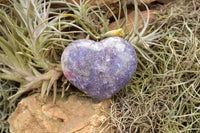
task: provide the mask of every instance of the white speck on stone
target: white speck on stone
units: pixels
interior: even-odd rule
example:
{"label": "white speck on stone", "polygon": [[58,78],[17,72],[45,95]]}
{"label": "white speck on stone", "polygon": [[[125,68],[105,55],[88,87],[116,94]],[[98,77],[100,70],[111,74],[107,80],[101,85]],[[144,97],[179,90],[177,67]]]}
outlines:
{"label": "white speck on stone", "polygon": [[122,66],[118,63],[117,66],[120,67]]}
{"label": "white speck on stone", "polygon": [[109,39],[110,45],[108,45],[112,48],[116,48],[119,52],[123,52],[125,48],[125,46],[123,42],[122,41],[115,38],[109,38],[110,40]]}
{"label": "white speck on stone", "polygon": [[125,47],[124,43],[122,46],[122,43],[118,43],[114,44],[114,46],[118,51],[123,52],[125,48]]}
{"label": "white speck on stone", "polygon": [[131,60],[131,56],[126,53],[122,53],[124,54],[119,55],[120,59],[124,61],[125,62],[129,62]]}
{"label": "white speck on stone", "polygon": [[101,45],[100,42],[95,42],[95,43],[89,46],[89,48],[96,51],[101,51],[99,50],[105,49],[99,45]]}
{"label": "white speck on stone", "polygon": [[107,54],[106,56],[106,62],[109,62],[110,60],[110,58]]}

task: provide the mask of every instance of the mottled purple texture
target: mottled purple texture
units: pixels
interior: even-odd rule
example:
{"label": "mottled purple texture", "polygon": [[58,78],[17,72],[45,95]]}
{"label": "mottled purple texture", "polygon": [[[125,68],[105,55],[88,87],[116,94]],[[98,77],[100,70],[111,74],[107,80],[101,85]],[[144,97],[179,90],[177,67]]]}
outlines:
{"label": "mottled purple texture", "polygon": [[91,41],[93,40],[81,39],[77,40],[69,44],[65,49],[62,55],[61,60],[62,68],[64,74],[71,83],[79,89],[90,96],[101,101],[105,100],[109,98],[122,89],[127,83],[131,79],[135,72],[137,67],[137,56],[135,51],[132,45],[125,40],[119,37],[109,37],[99,42]]}

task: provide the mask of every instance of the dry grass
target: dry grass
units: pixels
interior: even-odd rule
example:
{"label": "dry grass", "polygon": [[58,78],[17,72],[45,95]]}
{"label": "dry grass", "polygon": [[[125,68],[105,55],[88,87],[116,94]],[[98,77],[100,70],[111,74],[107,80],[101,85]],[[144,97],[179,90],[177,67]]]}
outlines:
{"label": "dry grass", "polygon": [[17,91],[17,87],[12,85],[11,84],[11,83],[4,81],[0,81],[0,133],[8,133],[9,131],[9,126],[7,120],[11,113],[15,110],[16,106],[16,104],[19,100],[18,98],[18,100],[14,102],[8,107],[9,103],[8,99],[7,99],[8,97],[13,95]]}
{"label": "dry grass", "polygon": [[154,64],[145,60],[144,57],[138,54],[139,62],[138,68],[136,74],[126,87],[116,96],[112,99],[111,113],[110,117],[111,119],[109,127],[112,127],[117,132],[122,133],[126,132],[135,133],[150,133],[159,132],[163,133],[200,132],[200,60],[200,56],[199,52],[200,48],[200,13],[200,3],[196,0],[188,2],[185,0],[165,8],[168,10],[160,11],[159,18],[157,24],[159,24],[166,22],[158,32],[166,34],[154,41],[162,46],[150,45],[150,49],[162,59],[157,58],[151,53],[146,51],[146,53]]}

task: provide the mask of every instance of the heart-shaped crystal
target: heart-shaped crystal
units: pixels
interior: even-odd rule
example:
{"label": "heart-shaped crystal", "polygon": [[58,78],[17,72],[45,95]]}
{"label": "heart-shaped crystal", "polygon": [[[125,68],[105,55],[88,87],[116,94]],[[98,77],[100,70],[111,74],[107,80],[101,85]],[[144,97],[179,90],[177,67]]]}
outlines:
{"label": "heart-shaped crystal", "polygon": [[73,42],[68,45],[65,49],[61,57],[61,61],[63,72],[67,79],[76,87],[85,93],[92,97],[101,101],[105,100],[109,98],[119,91],[125,86],[135,73],[137,66],[137,56],[135,50],[132,45],[125,40],[119,37],[110,37],[98,42],[86,39],[80,39]]}

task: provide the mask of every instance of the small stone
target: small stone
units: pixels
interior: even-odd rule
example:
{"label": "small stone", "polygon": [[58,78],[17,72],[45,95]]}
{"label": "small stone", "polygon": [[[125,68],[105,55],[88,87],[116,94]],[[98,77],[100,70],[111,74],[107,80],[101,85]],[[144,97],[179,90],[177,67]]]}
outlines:
{"label": "small stone", "polygon": [[108,120],[107,118],[110,111],[109,107],[111,102],[108,100],[98,103],[90,98],[86,97],[82,97],[74,95],[72,95],[67,98],[57,98],[61,96],[57,96],[56,103],[52,106],[52,96],[46,104],[41,102],[40,94],[34,94],[34,95],[24,98],[18,105],[16,109],[9,118],[8,121],[10,125],[10,132],[13,133],[75,133],[73,132],[80,133],[91,133],[89,132],[98,133],[101,131],[105,133],[103,127],[104,126],[100,127],[101,124],[105,124]]}
{"label": "small stone", "polygon": [[[128,17],[126,24],[121,28],[125,29],[125,32],[129,32],[132,31],[133,27],[134,27],[135,19],[135,12],[133,11],[129,13],[127,19]],[[147,11],[143,11],[140,13],[142,14],[138,16],[138,22],[137,20],[138,26],[138,30],[141,30],[144,26],[143,19],[146,21],[147,21],[148,17],[148,13]],[[156,12],[156,10],[150,10],[149,13],[149,23],[147,29],[149,28],[150,24],[151,23],[156,20],[156,15],[152,13]],[[109,29],[112,30],[116,29],[117,28],[117,24],[116,22],[112,22],[109,26]],[[120,25],[124,24],[122,23],[126,20],[125,16],[124,18],[120,19],[119,24]],[[141,15],[144,17],[142,19]],[[126,25],[126,30],[125,28]]]}
{"label": "small stone", "polygon": [[88,95],[100,101],[106,100],[111,97],[116,93],[120,91],[128,82],[131,79],[135,72],[137,67],[137,56],[134,47],[128,42],[126,40],[119,37],[110,37],[98,42],[86,39],[80,39],[73,42],[67,46],[62,55],[61,61],[63,72],[67,79],[76,87]]}

